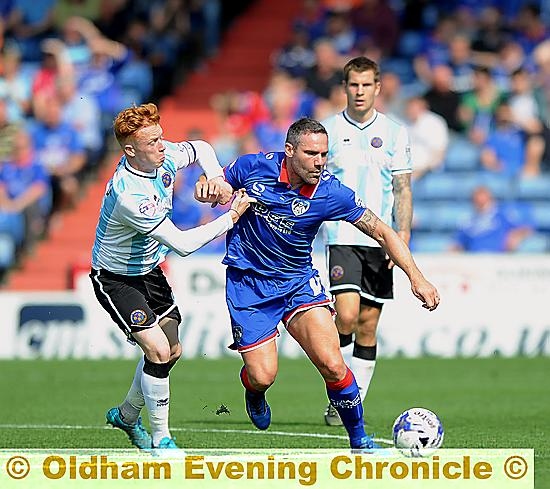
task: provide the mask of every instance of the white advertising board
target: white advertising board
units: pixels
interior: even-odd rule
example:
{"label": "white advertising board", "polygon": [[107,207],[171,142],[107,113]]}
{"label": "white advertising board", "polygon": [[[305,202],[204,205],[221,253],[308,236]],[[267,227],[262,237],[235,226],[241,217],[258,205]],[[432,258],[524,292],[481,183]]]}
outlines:
{"label": "white advertising board", "polygon": [[[408,281],[400,269],[395,272],[395,301],[384,306],[379,333],[379,356],[389,357],[397,355],[411,357],[428,355],[437,357],[480,356],[550,355],[550,316],[546,307],[550,297],[550,256],[519,256],[418,255],[416,259],[428,279],[438,287],[442,298],[441,306],[430,314],[411,293]],[[59,293],[43,292],[24,293],[0,292],[0,309],[2,313],[2,340],[0,344],[0,358],[124,358],[138,356],[139,350],[127,343],[124,336],[96,301],[88,278],[84,273],[77,282],[77,290]],[[183,319],[181,337],[185,357],[215,358],[226,355],[237,355],[226,348],[232,341],[224,294],[224,269],[218,256],[193,255],[186,258],[172,257],[168,264],[168,273]],[[290,357],[302,356],[301,350],[281,325],[278,343],[280,355]],[[323,255],[315,255],[315,263],[325,275]]]}

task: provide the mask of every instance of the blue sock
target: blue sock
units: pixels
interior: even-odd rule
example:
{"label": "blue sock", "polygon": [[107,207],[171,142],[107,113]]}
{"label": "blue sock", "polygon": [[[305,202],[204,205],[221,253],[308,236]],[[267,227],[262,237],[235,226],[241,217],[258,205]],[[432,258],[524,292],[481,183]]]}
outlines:
{"label": "blue sock", "polygon": [[326,382],[327,394],[330,402],[338,412],[350,439],[350,446],[354,448],[358,447],[362,438],[366,436],[364,428],[363,413],[363,408],[358,387],[355,379],[350,369],[348,368],[346,375],[341,381],[335,382]]}

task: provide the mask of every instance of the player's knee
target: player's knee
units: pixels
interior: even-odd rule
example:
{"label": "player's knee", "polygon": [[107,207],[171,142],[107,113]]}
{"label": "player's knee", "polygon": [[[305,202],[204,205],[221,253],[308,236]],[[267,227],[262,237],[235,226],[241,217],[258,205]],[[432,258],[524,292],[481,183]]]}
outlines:
{"label": "player's knee", "polygon": [[336,324],[340,333],[346,335],[354,333],[356,329],[358,317],[353,311],[343,311],[338,313],[336,317]]}
{"label": "player's knee", "polygon": [[319,365],[319,370],[325,381],[332,382],[337,382],[343,379],[347,372],[347,367],[341,358],[334,358],[326,359],[320,367]]}
{"label": "player's knee", "polygon": [[376,343],[376,338],[377,324],[361,324],[357,329],[355,336],[355,340],[361,344],[366,345],[371,345]]}
{"label": "player's knee", "polygon": [[170,361],[171,357],[171,348],[167,342],[166,344],[162,344],[156,345],[148,349],[145,353],[146,359],[154,363],[166,363]]}
{"label": "player's knee", "polygon": [[264,370],[260,371],[256,371],[252,374],[249,372],[248,378],[252,386],[256,389],[260,391],[264,391],[268,389],[274,382],[276,377],[276,373]]}
{"label": "player's knee", "polygon": [[170,361],[172,364],[174,363],[181,357],[182,353],[182,348],[181,343],[178,342],[177,344],[171,346],[170,351]]}

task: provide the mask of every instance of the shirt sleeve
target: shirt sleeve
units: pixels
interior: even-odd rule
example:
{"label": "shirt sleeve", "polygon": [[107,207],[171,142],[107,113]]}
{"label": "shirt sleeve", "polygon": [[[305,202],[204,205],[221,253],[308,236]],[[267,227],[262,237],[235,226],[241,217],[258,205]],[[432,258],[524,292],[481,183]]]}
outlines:
{"label": "shirt sleeve", "polygon": [[176,170],[186,167],[193,163],[197,163],[202,169],[209,180],[219,176],[223,176],[223,170],[220,164],[213,148],[207,141],[197,140],[193,141],[185,141],[177,143],[165,142],[166,147],[175,163]]}
{"label": "shirt sleeve", "polygon": [[406,173],[412,172],[412,163],[411,156],[410,139],[408,131],[405,126],[401,126],[397,134],[395,142],[394,151],[392,158],[391,169],[393,174]]}
{"label": "shirt sleeve", "polygon": [[352,189],[344,185],[335,177],[331,176],[332,181],[329,190],[327,201],[325,220],[333,221],[342,220],[352,223],[357,222],[363,215],[367,208],[359,197],[355,193]]}
{"label": "shirt sleeve", "polygon": [[224,172],[225,180],[231,185],[233,189],[245,188],[246,178],[249,175],[252,169],[252,155],[245,155],[239,157],[233,162],[231,164],[224,168]]}

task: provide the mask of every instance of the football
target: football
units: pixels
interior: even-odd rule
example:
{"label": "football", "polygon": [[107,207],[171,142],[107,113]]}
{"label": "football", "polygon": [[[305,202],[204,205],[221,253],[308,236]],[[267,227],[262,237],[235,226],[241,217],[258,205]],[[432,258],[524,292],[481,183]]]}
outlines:
{"label": "football", "polygon": [[444,437],[444,431],[442,423],[436,414],[429,410],[424,408],[415,407],[406,410],[397,417],[393,425],[393,438],[394,446],[404,454],[411,457],[422,457],[431,455],[442,445]]}

